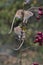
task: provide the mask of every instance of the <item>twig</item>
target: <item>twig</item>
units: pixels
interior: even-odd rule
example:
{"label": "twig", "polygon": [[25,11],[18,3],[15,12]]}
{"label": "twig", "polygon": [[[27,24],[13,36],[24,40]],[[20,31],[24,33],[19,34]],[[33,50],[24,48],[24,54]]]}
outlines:
{"label": "twig", "polygon": [[12,50],[16,51],[20,50],[24,42],[24,38],[23,40],[19,47],[15,49]]}
{"label": "twig", "polygon": [[8,34],[11,34],[13,27],[15,19],[15,15],[11,26],[10,32],[9,30]]}
{"label": "twig", "polygon": [[37,9],[41,7],[42,8],[43,8],[43,6],[38,7],[32,7],[27,10],[33,11],[31,10],[35,11],[33,10],[39,10]]}

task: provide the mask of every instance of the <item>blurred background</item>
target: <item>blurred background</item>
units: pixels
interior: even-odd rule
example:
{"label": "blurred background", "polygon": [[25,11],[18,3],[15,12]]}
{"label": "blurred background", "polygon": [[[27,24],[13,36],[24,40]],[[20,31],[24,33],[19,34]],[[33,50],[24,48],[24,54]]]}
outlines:
{"label": "blurred background", "polygon": [[[43,6],[43,0],[30,0],[29,3],[25,5],[22,4],[24,3],[25,0],[0,0],[0,53],[6,53],[6,54],[10,54],[13,55],[15,52],[13,50],[11,50],[13,48],[14,49],[16,42],[15,41],[14,33],[12,32],[12,34],[10,36],[7,34],[9,31],[11,27],[11,25],[13,20],[13,18],[16,12],[18,9],[25,9],[25,10],[28,10],[31,7],[35,6],[35,7],[40,7],[40,6]],[[30,48],[29,52],[26,54],[23,53],[25,55],[25,58],[24,57],[25,61],[24,61],[24,64],[21,65],[25,65],[25,61],[28,63],[28,65],[30,65],[32,63],[32,61],[37,61],[40,62],[40,65],[43,65],[43,46],[41,47],[38,46],[38,45],[33,43],[33,40],[34,40],[34,36],[36,34],[37,31],[40,31],[43,32],[43,17],[41,17],[41,19],[39,20],[36,19],[36,17],[33,16],[33,17],[30,18],[30,19],[28,20],[28,23],[26,28],[28,29],[26,30],[26,41],[24,43],[23,49],[25,47],[29,46]],[[28,63],[28,61],[26,60],[29,57],[30,59],[28,59],[30,61],[30,64]],[[36,16],[38,15],[37,12],[35,12]],[[3,64],[3,62],[0,62],[0,64]],[[13,65],[13,64],[9,64],[9,65]],[[1,58],[0,60],[3,59]],[[33,45],[34,47],[32,47]],[[18,52],[16,54],[18,54]],[[11,48],[11,49],[8,48]],[[37,52],[37,51],[39,51]],[[31,54],[33,54],[31,55]],[[18,57],[18,55],[17,56]],[[28,56],[28,55],[30,55]],[[16,63],[18,63],[16,62]],[[6,64],[6,65],[8,65]],[[30,52],[30,53],[29,52]],[[13,62],[12,62],[13,63]],[[5,65],[5,64],[4,64]],[[16,65],[16,64],[15,64]]]}

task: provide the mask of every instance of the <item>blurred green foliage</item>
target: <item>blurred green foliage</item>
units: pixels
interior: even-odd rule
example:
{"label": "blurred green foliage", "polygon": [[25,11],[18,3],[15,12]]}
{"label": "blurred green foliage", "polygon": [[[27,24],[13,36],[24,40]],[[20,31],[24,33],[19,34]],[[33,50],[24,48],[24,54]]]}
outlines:
{"label": "blurred green foliage", "polygon": [[[25,6],[23,5],[24,1],[25,0],[0,0],[0,36],[1,34],[0,38],[1,42],[0,40],[0,44],[4,44],[2,43],[7,44],[5,43],[9,44],[12,43],[12,40],[14,44],[15,42],[14,43],[14,38],[13,34],[10,36],[9,36],[5,33],[8,33],[10,29],[12,21],[13,21],[13,18],[17,10],[23,8],[21,9],[25,8],[23,9],[28,9],[32,6],[43,6],[43,0],[41,0],[41,2],[40,4],[40,0],[32,0],[33,1],[29,4]],[[27,35],[26,40],[26,44],[31,45],[33,45],[33,41],[35,33],[38,31],[42,31],[43,33],[43,18],[39,21],[38,22],[34,16],[31,18],[30,18],[28,22],[29,22],[27,25],[27,29],[28,29],[26,33],[26,37]],[[35,1],[37,2],[35,3],[34,1]],[[6,34],[6,35],[5,36],[5,34]],[[7,36],[8,36],[8,37],[7,38]],[[1,39],[1,37],[2,37],[2,38]]]}

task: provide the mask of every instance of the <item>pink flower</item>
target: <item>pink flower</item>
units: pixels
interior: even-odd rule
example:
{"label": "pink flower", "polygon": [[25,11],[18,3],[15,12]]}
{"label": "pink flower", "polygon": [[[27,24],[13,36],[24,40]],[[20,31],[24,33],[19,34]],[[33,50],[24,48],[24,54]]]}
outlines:
{"label": "pink flower", "polygon": [[43,33],[42,32],[38,32],[36,36],[35,37],[34,43],[37,43],[38,42],[41,47],[43,44]]}
{"label": "pink flower", "polygon": [[42,40],[42,37],[39,36],[38,39],[41,40]]}
{"label": "pink flower", "polygon": [[39,15],[43,15],[43,11],[40,11],[39,9],[38,13]]}
{"label": "pink flower", "polygon": [[37,16],[36,19],[39,20],[40,20],[40,16]]}
{"label": "pink flower", "polygon": [[39,37],[38,39],[40,44],[41,41],[42,44],[42,37]]}
{"label": "pink flower", "polygon": [[42,32],[39,32],[36,34],[41,35],[42,35]]}
{"label": "pink flower", "polygon": [[43,39],[43,34],[42,37]]}
{"label": "pink flower", "polygon": [[40,35],[36,35],[35,38],[37,39],[39,36]]}
{"label": "pink flower", "polygon": [[34,42],[35,43],[39,42],[39,40],[37,39],[35,39]]}
{"label": "pink flower", "polygon": [[31,65],[39,65],[38,62],[35,62]]}
{"label": "pink flower", "polygon": [[41,12],[43,10],[40,6],[39,9]]}

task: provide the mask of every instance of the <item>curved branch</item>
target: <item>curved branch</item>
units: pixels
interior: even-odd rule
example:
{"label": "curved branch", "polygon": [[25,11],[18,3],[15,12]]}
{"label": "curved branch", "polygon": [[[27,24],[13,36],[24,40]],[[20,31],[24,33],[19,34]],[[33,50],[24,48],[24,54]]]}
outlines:
{"label": "curved branch", "polygon": [[10,32],[9,30],[8,34],[11,34],[13,27],[13,26],[15,19],[15,15],[11,26]]}
{"label": "curved branch", "polygon": [[19,47],[15,49],[12,50],[16,51],[20,50],[20,49],[22,46],[24,42],[24,38],[23,40]]}

